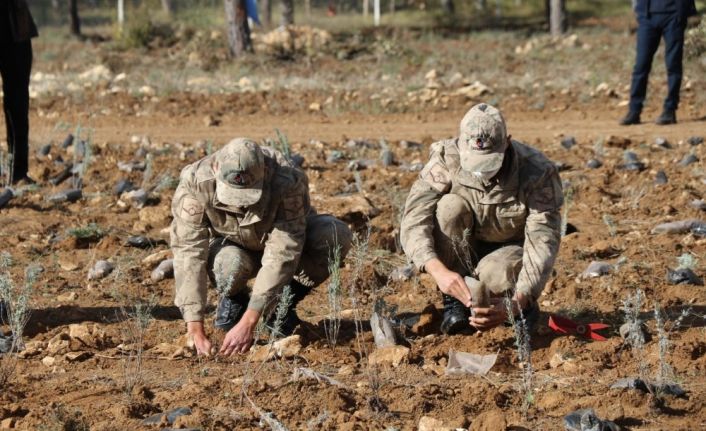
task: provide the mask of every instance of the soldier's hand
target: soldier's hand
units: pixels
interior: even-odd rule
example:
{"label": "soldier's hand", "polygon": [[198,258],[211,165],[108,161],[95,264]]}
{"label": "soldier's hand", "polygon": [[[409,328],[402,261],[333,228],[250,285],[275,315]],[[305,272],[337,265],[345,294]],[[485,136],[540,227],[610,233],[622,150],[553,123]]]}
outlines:
{"label": "soldier's hand", "polygon": [[508,319],[507,311],[504,302],[502,298],[491,298],[491,306],[486,308],[473,308],[472,317],[469,318],[470,325],[481,331],[486,331],[502,324]]}
{"label": "soldier's hand", "polygon": [[455,272],[447,269],[438,259],[433,259],[425,264],[425,269],[434,279],[442,293],[449,295],[457,299],[467,307],[471,307],[471,296],[470,291],[462,276]]}
{"label": "soldier's hand", "polygon": [[225,337],[219,353],[220,355],[229,356],[235,354],[240,354],[248,352],[253,342],[253,328],[242,320],[230,330],[229,330]]}
{"label": "soldier's hand", "polygon": [[204,329],[203,322],[187,322],[187,333],[193,342],[193,343],[198,355],[210,356],[212,346],[210,341],[206,335]]}

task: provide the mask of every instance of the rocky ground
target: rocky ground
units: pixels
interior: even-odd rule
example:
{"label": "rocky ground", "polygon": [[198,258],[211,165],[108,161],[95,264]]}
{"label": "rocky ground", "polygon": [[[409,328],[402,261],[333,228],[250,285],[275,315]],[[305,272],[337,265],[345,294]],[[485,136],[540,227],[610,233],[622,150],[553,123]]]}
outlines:
{"label": "rocky ground", "polygon": [[[45,52],[62,52],[52,40],[40,40],[33,81],[31,173],[41,186],[24,190],[0,211],[2,248],[15,262],[7,270],[16,286],[23,286],[26,268],[40,266],[30,296],[31,312],[22,353],[2,357],[2,370],[15,366],[0,394],[0,427],[23,429],[248,429],[285,427],[289,429],[562,429],[564,416],[578,408],[593,408],[599,416],[630,430],[691,430],[705,427],[706,297],[703,285],[670,283],[668,271],[688,267],[703,281],[706,244],[703,232],[686,225],[676,234],[653,231],[660,223],[704,218],[706,145],[693,137],[706,137],[699,61],[687,63],[689,78],[678,125],[619,127],[631,59],[617,61],[608,46],[632,46],[632,36],[619,30],[589,31],[565,42],[485,34],[476,39],[438,39],[438,63],[418,62],[408,50],[392,63],[405,66],[384,76],[385,58],[373,53],[342,61],[335,53],[314,59],[239,68],[242,75],[222,92],[213,90],[214,82],[233,71],[231,65],[200,72],[209,82],[207,90],[181,85],[187,75],[169,72],[182,58],[198,60],[182,51],[164,59],[88,45],[81,54],[93,62],[60,61]],[[152,271],[170,256],[167,245],[170,201],[180,169],[237,136],[276,141],[275,127],[288,137],[293,151],[303,156],[314,206],[346,220],[362,239],[342,273],[344,297],[340,332],[335,346],[328,342],[324,323],[329,315],[326,286],[321,286],[298,307],[304,322],[293,337],[272,344],[264,331],[252,354],[235,358],[196,359],[186,345],[178,309],[173,307],[173,279]],[[531,339],[531,382],[516,348],[513,329],[505,326],[480,335],[439,336],[440,297],[428,276],[399,271],[407,264],[396,242],[400,208],[432,141],[454,135],[466,107],[482,99],[502,107],[514,138],[534,145],[559,164],[565,188],[567,230],[553,276],[540,300],[543,318]],[[584,323],[603,322],[607,341],[590,341],[578,335],[560,335],[547,327],[550,312]],[[447,372],[450,351],[498,355],[487,376]],[[627,316],[621,307],[640,290],[645,298],[634,311],[650,337],[641,347],[631,347],[618,333]],[[399,346],[376,350],[368,321],[375,303],[397,326]],[[558,49],[570,57],[613,62],[615,75],[598,80],[588,68],[578,80],[568,65],[548,62]],[[481,60],[489,43],[505,57],[487,69],[456,70],[443,54],[464,48]],[[616,379],[639,376],[650,382],[671,381],[686,392],[679,396],[632,389],[609,389]],[[81,198],[72,203],[55,195],[81,185]],[[654,94],[663,94],[664,81],[658,68],[651,82]],[[607,263],[598,277],[584,273],[593,260]],[[311,63],[318,67],[308,85],[290,84],[311,71]],[[645,120],[658,113],[658,96],[652,96]],[[138,234],[150,239],[145,249],[129,245]],[[131,181],[134,191],[115,190],[121,179]],[[70,163],[73,170],[63,182],[53,185]],[[107,274],[89,273],[100,261]],[[553,63],[565,73],[544,74]],[[185,415],[160,415],[180,407]],[[267,76],[269,69],[273,87],[261,87]],[[664,323],[655,320],[654,307],[659,307]],[[64,148],[68,132],[76,137]]]}

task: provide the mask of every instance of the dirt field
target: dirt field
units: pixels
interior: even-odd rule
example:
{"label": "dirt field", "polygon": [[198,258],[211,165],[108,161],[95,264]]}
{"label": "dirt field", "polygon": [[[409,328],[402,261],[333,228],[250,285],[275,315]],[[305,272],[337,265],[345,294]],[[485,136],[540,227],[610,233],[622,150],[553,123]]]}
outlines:
{"label": "dirt field", "polygon": [[[192,414],[179,418],[172,427],[211,430],[276,428],[281,424],[289,429],[417,429],[423,416],[441,421],[429,429],[466,428],[477,430],[563,430],[563,416],[579,408],[590,408],[628,430],[706,430],[706,293],[703,286],[667,283],[667,270],[677,268],[677,258],[687,253],[695,259],[694,273],[706,276],[706,239],[693,233],[651,234],[659,222],[706,218],[691,202],[706,198],[706,144],[690,145],[687,138],[706,135],[703,76],[693,75],[691,89],[684,92],[679,125],[618,127],[630,60],[616,69],[616,95],[585,82],[546,91],[539,106],[537,93],[489,82],[494,92],[471,97],[455,94],[447,82],[427,101],[408,98],[404,84],[392,82],[389,105],[345,102],[348,93],[375,94],[380,89],[361,86],[335,92],[335,101],[328,104],[325,78],[313,88],[236,91],[225,94],[162,90],[111,92],[118,71],[111,71],[111,85],[97,81],[70,95],[56,89],[32,99],[32,175],[43,185],[26,191],[0,212],[0,242],[16,263],[9,269],[17,285],[26,266],[36,263],[43,268],[32,294],[33,311],[25,335],[26,346],[9,381],[0,393],[0,424],[18,429],[77,430],[163,429],[169,426],[164,419],[144,426],[143,418],[178,407],[190,407]],[[355,277],[355,261],[350,257],[343,272],[346,297],[338,346],[328,346],[323,323],[329,313],[325,285],[301,302],[298,313],[306,322],[298,331],[300,348],[265,363],[255,353],[244,357],[198,359],[183,348],[184,325],[173,302],[173,279],[152,282],[146,256],[169,249],[164,242],[144,251],[124,245],[131,234],[167,241],[173,183],[181,168],[235,137],[274,138],[276,127],[289,137],[294,151],[302,155],[316,209],[343,217],[360,236],[370,229],[369,247],[361,273]],[[541,297],[542,319],[531,339],[533,376],[530,403],[526,409],[512,327],[498,328],[484,334],[443,336],[438,333],[441,298],[428,275],[415,275],[408,281],[389,281],[390,272],[406,262],[396,243],[399,209],[417,173],[409,166],[426,161],[431,141],[454,136],[464,111],[476,101],[493,99],[503,109],[512,137],[538,147],[562,166],[569,232],[563,239],[555,273]],[[90,163],[86,163],[82,201],[52,204],[44,198],[68,186],[46,183],[62,170],[55,158],[73,159],[76,145],[61,150],[61,141],[80,124],[82,138],[90,137]],[[374,346],[367,322],[375,302],[382,299],[394,319],[417,323],[401,329],[408,351],[398,364],[368,365]],[[640,312],[652,337],[640,352],[631,349],[617,332],[624,319],[621,302],[640,288],[647,296]],[[666,363],[687,395],[655,397],[637,390],[608,389],[618,378],[640,375],[653,379]],[[445,375],[449,349],[480,354],[498,353],[498,361],[487,376]],[[556,334],[546,327],[549,313],[558,313],[583,323],[602,322],[609,324],[604,342]],[[113,185],[123,178],[155,188],[143,209],[112,193]],[[665,337],[670,341],[661,360],[653,310],[656,304],[664,311],[668,331],[686,310],[682,323]],[[151,155],[151,174],[118,171],[117,163],[131,161],[140,147]],[[658,67],[650,86],[653,96],[643,119],[656,117],[665,81]],[[580,35],[594,47],[607,38],[632,47],[631,35],[611,32]],[[99,258],[111,261],[117,268],[104,279],[87,281],[88,270]],[[152,301],[156,305],[143,333],[135,328],[134,307]],[[592,260],[604,260],[613,265],[609,275],[586,279],[580,276]],[[640,172],[621,169],[625,149],[635,152],[646,168]],[[43,59],[41,53],[35,69],[62,77],[60,60]],[[379,161],[381,138],[388,143],[397,163],[384,168]],[[309,368],[336,380],[293,378],[298,368]],[[78,238],[68,230],[94,224],[101,230],[90,238]],[[357,174],[346,166],[353,160],[378,161]],[[417,66],[413,79],[421,80],[421,91],[430,67]],[[346,66],[323,58],[347,81]],[[356,338],[355,311],[360,313],[365,331]],[[37,148],[52,142],[50,156],[36,157]],[[566,150],[559,142],[566,136],[575,136],[576,145]],[[685,167],[678,163],[692,152],[700,160]],[[354,287],[360,308],[354,310],[347,293]],[[292,74],[306,74],[302,61],[292,63]],[[345,159],[334,164],[326,160],[337,149]],[[667,175],[668,184],[654,184],[659,169]],[[585,163],[594,156],[604,163],[595,170]],[[666,138],[671,149],[656,146],[655,138]],[[516,40],[497,42],[511,53]],[[352,70],[366,67],[365,60],[350,62]],[[258,355],[267,350],[267,335],[263,334]],[[696,73],[706,66],[691,64],[686,69]],[[513,74],[522,75],[525,65],[517,65]],[[449,41],[456,49],[468,42]]]}

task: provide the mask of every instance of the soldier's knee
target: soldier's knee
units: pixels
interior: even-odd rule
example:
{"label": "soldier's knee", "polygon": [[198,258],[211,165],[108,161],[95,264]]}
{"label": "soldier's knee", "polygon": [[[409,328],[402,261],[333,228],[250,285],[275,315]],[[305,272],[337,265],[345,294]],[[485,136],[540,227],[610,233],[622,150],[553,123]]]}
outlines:
{"label": "soldier's knee", "polygon": [[317,215],[308,221],[306,243],[305,248],[311,254],[316,250],[321,251],[325,251],[327,255],[336,246],[340,247],[342,258],[346,255],[350,249],[352,242],[352,233],[346,223],[330,215]]}
{"label": "soldier's knee", "polygon": [[436,210],[436,217],[438,225],[442,232],[447,233],[454,233],[462,236],[463,230],[472,228],[473,221],[472,210],[470,203],[460,196],[455,194],[446,194],[439,199]]}
{"label": "soldier's knee", "polygon": [[493,294],[501,294],[507,291],[511,291],[515,286],[522,266],[523,248],[516,245],[508,245],[500,248],[482,258],[478,263],[476,270],[479,280],[487,286]]}

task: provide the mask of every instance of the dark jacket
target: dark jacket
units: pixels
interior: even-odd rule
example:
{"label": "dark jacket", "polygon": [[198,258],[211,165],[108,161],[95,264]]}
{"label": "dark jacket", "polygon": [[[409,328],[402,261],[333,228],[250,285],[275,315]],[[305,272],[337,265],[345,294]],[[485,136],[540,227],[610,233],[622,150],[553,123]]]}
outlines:
{"label": "dark jacket", "polygon": [[[637,16],[642,18],[649,17],[651,12],[661,7],[664,1],[660,0],[636,0],[635,5],[635,12]],[[696,11],[695,0],[674,0],[676,8],[675,12],[681,21],[686,22],[686,19],[690,16],[696,15]]]}
{"label": "dark jacket", "polygon": [[0,42],[24,42],[34,37],[38,36],[37,28],[31,14],[26,0],[2,0],[3,5],[0,8],[0,26],[3,27],[0,31]]}

